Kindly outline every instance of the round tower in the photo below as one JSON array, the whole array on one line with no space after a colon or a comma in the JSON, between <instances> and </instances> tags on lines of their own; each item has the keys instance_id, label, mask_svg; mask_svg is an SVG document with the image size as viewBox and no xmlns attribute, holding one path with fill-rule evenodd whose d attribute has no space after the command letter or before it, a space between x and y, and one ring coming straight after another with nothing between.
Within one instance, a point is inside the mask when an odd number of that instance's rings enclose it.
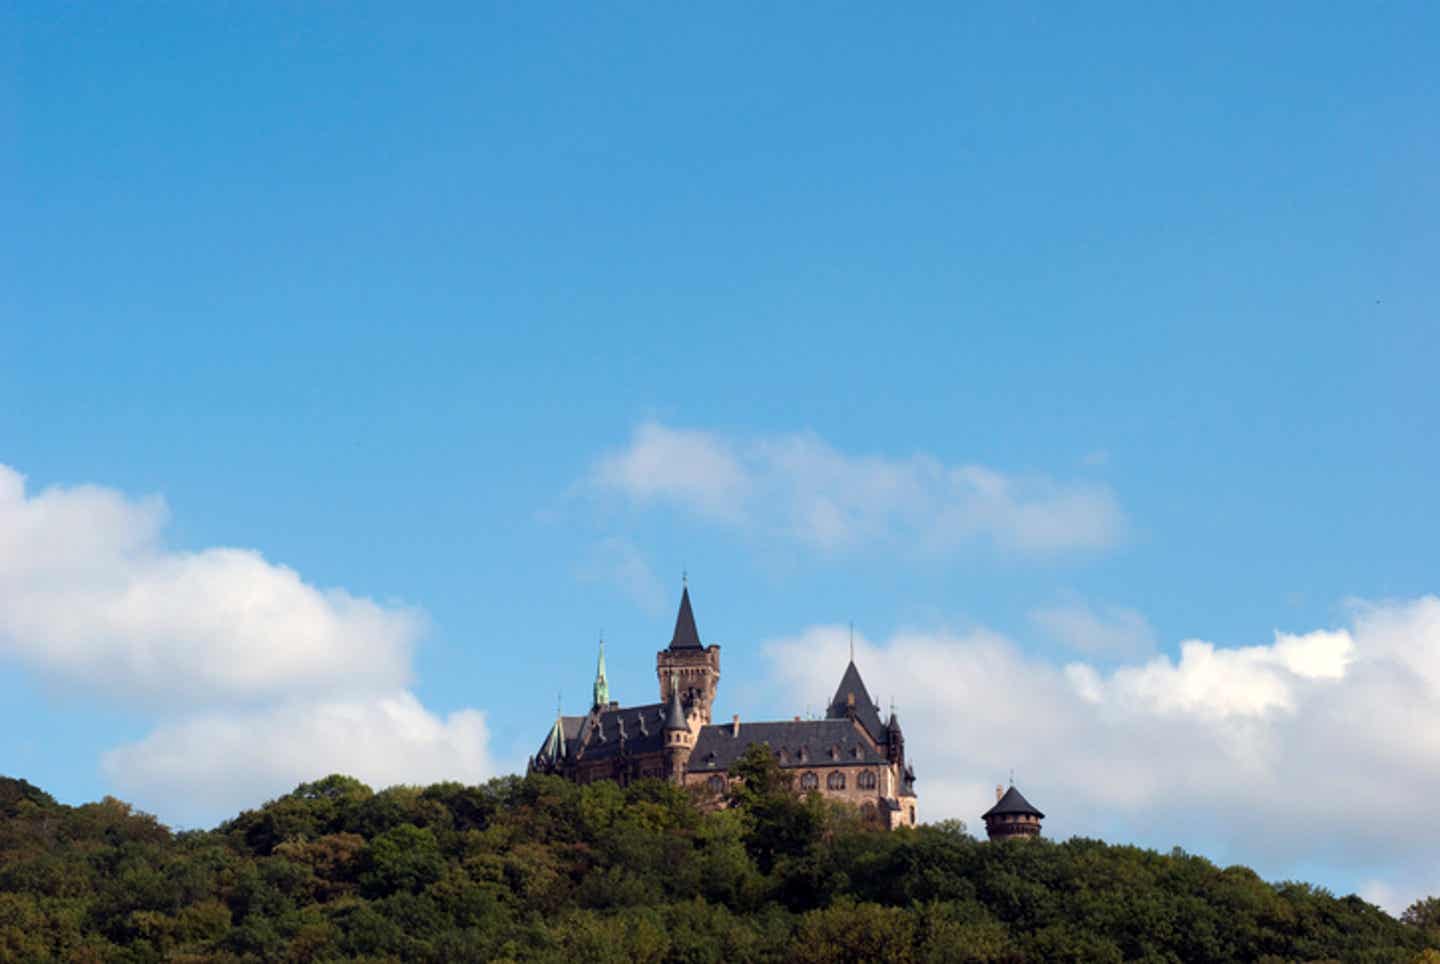
<instances>
[{"instance_id":1,"label":"round tower","mask_svg":"<svg viewBox=\"0 0 1440 964\"><path fill-rule=\"evenodd\" d=\"M996 789L997 803L982 815L989 839L995 841L1010 839L1027 839L1039 835L1044 814L1034 808L1012 784L1007 790L997 785Z\"/></svg>"},{"instance_id":2,"label":"round tower","mask_svg":"<svg viewBox=\"0 0 1440 964\"><path fill-rule=\"evenodd\" d=\"M685 773L694 744L694 736L680 700L680 688L672 681L663 730L663 744L668 778L674 783L683 784Z\"/></svg>"}]
</instances>

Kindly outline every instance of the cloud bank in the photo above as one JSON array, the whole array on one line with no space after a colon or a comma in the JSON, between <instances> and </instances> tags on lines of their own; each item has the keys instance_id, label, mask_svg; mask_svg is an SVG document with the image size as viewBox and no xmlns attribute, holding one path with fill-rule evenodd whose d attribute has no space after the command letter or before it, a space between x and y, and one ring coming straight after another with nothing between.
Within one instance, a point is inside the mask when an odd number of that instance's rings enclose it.
<instances>
[{"instance_id":1,"label":"cloud bank","mask_svg":"<svg viewBox=\"0 0 1440 964\"><path fill-rule=\"evenodd\" d=\"M963 634L901 632L880 643L859 640L857 659L875 695L897 695L910 753L917 761L925 819L958 816L974 827L1012 767L1026 796L1049 815L1046 832L1058 837L1081 834L1168 847L1175 844L1282 875L1319 863L1381 878L1365 889L1396 912L1417 896L1440 891L1440 877L1428 856L1440 849L1440 824L1433 817L1440 796L1440 598L1428 596L1408 601L1352 604L1349 625L1299 634L1276 633L1270 643L1226 649L1198 639L1181 642L1178 658L1163 655L1105 670L1082 660L1063 665L1029 658L1008 638L983 630ZM815 677L815 665L844 666L848 634L842 627L816 627L767 647L778 679L812 703L823 704L836 680Z\"/></svg>"},{"instance_id":2,"label":"cloud bank","mask_svg":"<svg viewBox=\"0 0 1440 964\"><path fill-rule=\"evenodd\" d=\"M206 713L159 727L140 741L106 752L101 765L113 784L127 798L149 797L182 802L182 816L232 812L334 771L353 776L376 787L405 783L424 784L448 780L480 782L496 773L488 750L489 736L483 713L464 709L443 719L427 710L411 692L399 691L369 698L293 702L253 711Z\"/></svg>"},{"instance_id":3,"label":"cloud bank","mask_svg":"<svg viewBox=\"0 0 1440 964\"><path fill-rule=\"evenodd\" d=\"M0 654L15 657L53 676L99 686L109 693L138 700L163 695L168 701L244 699L341 686L348 690L386 689L409 682L411 652L424 624L417 612L378 604L337 589L322 590L304 582L294 570L269 562L253 550L223 547L185 553L165 547L162 536L168 513L163 502L154 498L135 500L101 486L55 487L27 496L23 476L0 464Z\"/></svg>"},{"instance_id":4,"label":"cloud bank","mask_svg":"<svg viewBox=\"0 0 1440 964\"><path fill-rule=\"evenodd\" d=\"M308 584L293 569L267 561L254 550L226 547L181 552L164 544L167 509L159 498L135 499L101 486L52 487L30 495L19 472L0 464L0 656L18 660L52 679L93 689L120 703L182 712L143 739L105 754L102 768L117 789L167 819L208 819L289 790L298 783L340 769L380 784L492 775L483 716L472 709L438 719L409 692L412 655L425 623L419 612Z\"/></svg>"},{"instance_id":5,"label":"cloud bank","mask_svg":"<svg viewBox=\"0 0 1440 964\"><path fill-rule=\"evenodd\" d=\"M596 460L587 479L588 489L618 494L638 505L668 504L712 523L787 537L809 547L833 552L887 545L944 554L981 540L1013 552L1040 553L1103 548L1113 544L1124 534L1125 518L1113 493L1104 485L1007 474L981 465L948 465L924 453L902 458L843 453L810 432L737 440L702 431L674 428L652 421L639 425L628 445Z\"/></svg>"}]
</instances>

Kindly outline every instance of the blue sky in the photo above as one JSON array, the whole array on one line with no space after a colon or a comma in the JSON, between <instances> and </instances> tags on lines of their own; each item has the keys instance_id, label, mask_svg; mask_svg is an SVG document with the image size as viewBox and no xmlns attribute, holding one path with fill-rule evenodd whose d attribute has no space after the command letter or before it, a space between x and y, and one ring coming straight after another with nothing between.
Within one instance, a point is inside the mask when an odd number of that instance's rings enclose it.
<instances>
[{"instance_id":1,"label":"blue sky","mask_svg":"<svg viewBox=\"0 0 1440 964\"><path fill-rule=\"evenodd\" d=\"M1387 754L1394 728L1336 750L1328 713L1388 706L1400 731L1440 726L1436 359L1440 357L1440 129L1432 5L1217 4L1203 10L986 3L889 11L830 5L536 11L478 5L59 9L18 3L0 16L0 462L11 470L0 559L0 766L74 802L116 792L183 826L215 821L332 759L385 780L479 777L524 764L561 694L582 710L602 630L617 698L651 700L654 651L667 641L682 569L689 571L702 636L725 647L720 711L783 718L821 701L844 669L840 626L855 621L867 676L908 722L928 818L977 816L981 793L1011 768L1056 831L1186 848L1395 902L1440 885L1404 840L1367 837L1363 786L1400 785L1421 815L1440 780L1440 747ZM430 742L368 757L332 734L363 725L382 748L391 724ZM1302 785L1322 803L1289 821L1266 800ZM260 587L270 604L237 621L222 602ZM1074 712L1028 732L1025 718L1069 698ZM1220 660L1187 662L1184 640L1208 643Z\"/></svg>"}]
</instances>

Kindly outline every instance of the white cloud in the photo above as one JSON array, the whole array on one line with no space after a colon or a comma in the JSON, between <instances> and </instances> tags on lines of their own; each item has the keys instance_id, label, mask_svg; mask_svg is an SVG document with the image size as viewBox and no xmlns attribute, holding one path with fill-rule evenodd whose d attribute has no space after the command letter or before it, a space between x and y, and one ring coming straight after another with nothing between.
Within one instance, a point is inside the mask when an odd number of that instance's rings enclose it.
<instances>
[{"instance_id":1,"label":"white cloud","mask_svg":"<svg viewBox=\"0 0 1440 964\"><path fill-rule=\"evenodd\" d=\"M1154 649L1155 639L1153 630L1143 615L1136 610L1117 606L1104 606L1098 610L1079 598L1070 597L1055 605L1036 609L1029 614L1030 621L1043 631L1067 646L1085 654L1099 656L1135 656L1147 654Z\"/></svg>"},{"instance_id":2,"label":"white cloud","mask_svg":"<svg viewBox=\"0 0 1440 964\"><path fill-rule=\"evenodd\" d=\"M1298 634L1276 633L1270 644L1226 649L1198 639L1182 642L1178 659L1162 656L1107 671L1082 661L1061 665L1029 657L995 633L899 633L880 644L857 639L857 660L874 694L896 694L910 754L916 760L926 819L957 815L979 830L978 816L993 800L993 786L1015 768L1019 787L1048 815L1047 832L1062 837L1077 833L1164 847L1178 843L1221 860L1246 862L1273 876L1301 875L1316 864L1348 868L1354 879L1384 881L1391 910L1440 885L1426 856L1440 849L1440 823L1433 819L1440 778L1440 598L1429 596L1409 601L1355 604L1349 626ZM819 627L767 647L779 679L801 699L823 704L836 680L816 675L815 666L844 666L847 635L842 627Z\"/></svg>"},{"instance_id":3,"label":"white cloud","mask_svg":"<svg viewBox=\"0 0 1440 964\"><path fill-rule=\"evenodd\" d=\"M724 520L736 520L750 491L747 473L725 442L704 432L669 428L654 422L647 422L638 427L628 448L603 457L594 467L593 480L599 485L623 492L638 502L666 501L681 505L708 517Z\"/></svg>"},{"instance_id":4,"label":"white cloud","mask_svg":"<svg viewBox=\"0 0 1440 964\"><path fill-rule=\"evenodd\" d=\"M1122 535L1125 519L1113 494L1105 485L1010 475L976 464L947 465L925 453L902 458L843 453L811 433L733 440L703 431L674 429L651 421L639 426L627 447L600 458L589 475L591 488L621 493L640 504L667 502L717 522L785 535L813 548L837 551L884 544L944 553L981 539L1010 550L1040 553L1109 546Z\"/></svg>"},{"instance_id":5,"label":"white cloud","mask_svg":"<svg viewBox=\"0 0 1440 964\"><path fill-rule=\"evenodd\" d=\"M260 710L210 712L158 728L140 741L105 753L103 769L123 796L147 808L155 806L170 818L205 822L217 814L231 814L293 789L297 784L339 771L378 787L402 783L423 784L447 780L478 782L495 774L488 750L489 737L483 713L464 710L442 719L426 710L411 692L401 691L375 697L287 703Z\"/></svg>"},{"instance_id":6,"label":"white cloud","mask_svg":"<svg viewBox=\"0 0 1440 964\"><path fill-rule=\"evenodd\" d=\"M55 678L92 686L117 700L179 712L142 739L106 753L102 768L117 790L169 820L208 822L332 772L346 772L377 785L447 779L478 780L493 775L483 714L464 709L441 720L405 689L423 620L416 612L308 584L291 568L269 562L253 550L224 547L182 552L164 545L165 505L157 498L135 500L101 486L57 487L28 495L21 475L0 464L0 656L12 656Z\"/></svg>"},{"instance_id":7,"label":"white cloud","mask_svg":"<svg viewBox=\"0 0 1440 964\"><path fill-rule=\"evenodd\" d=\"M418 613L305 583L293 569L269 562L254 550L216 547L187 553L165 547L162 538L167 512L159 499L131 500L113 490L95 486L53 487L27 496L22 475L0 464L0 655L12 655L54 676L95 685L112 695L140 698L160 694L178 701L268 697L310 688L389 689L408 682L411 651L424 623Z\"/></svg>"}]
</instances>

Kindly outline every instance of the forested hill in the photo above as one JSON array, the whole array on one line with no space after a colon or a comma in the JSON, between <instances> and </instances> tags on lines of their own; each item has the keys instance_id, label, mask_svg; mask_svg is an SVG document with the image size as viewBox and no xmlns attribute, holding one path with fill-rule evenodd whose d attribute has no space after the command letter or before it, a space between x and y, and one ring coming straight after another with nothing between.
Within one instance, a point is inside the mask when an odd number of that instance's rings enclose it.
<instances>
[{"instance_id":1,"label":"forested hill","mask_svg":"<svg viewBox=\"0 0 1440 964\"><path fill-rule=\"evenodd\" d=\"M330 776L207 831L175 833L116 799L68 808L22 780L0 779L0 961L475 961L503 959L571 962L718 961L1440 961L1436 902L1417 905L1402 923L1356 897L1339 898L1304 884L1269 885L1243 867L1222 868L1184 853L1163 854L1086 839L982 844L954 823L888 833L862 827L854 812L791 795L764 753L747 760L749 778L729 811L705 812L672 786L650 781L621 790L609 782L578 788L553 777L504 778L479 787L445 784L374 791L346 776Z\"/></svg>"}]
</instances>

